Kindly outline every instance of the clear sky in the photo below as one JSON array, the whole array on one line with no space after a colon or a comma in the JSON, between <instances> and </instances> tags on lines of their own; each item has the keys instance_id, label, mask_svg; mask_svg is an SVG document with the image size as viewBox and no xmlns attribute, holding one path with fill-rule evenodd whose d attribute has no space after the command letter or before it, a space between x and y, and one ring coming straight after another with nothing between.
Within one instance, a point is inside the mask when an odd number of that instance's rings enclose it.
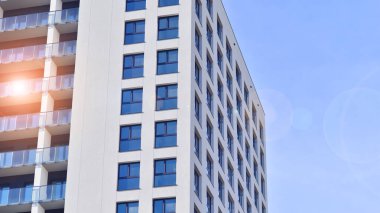
<instances>
[{"instance_id":1,"label":"clear sky","mask_svg":"<svg viewBox=\"0 0 380 213\"><path fill-rule=\"evenodd\" d=\"M267 147L269 202L269 213L380 213L380 0L223 0L233 27L265 109L267 122Z\"/></svg>"}]
</instances>

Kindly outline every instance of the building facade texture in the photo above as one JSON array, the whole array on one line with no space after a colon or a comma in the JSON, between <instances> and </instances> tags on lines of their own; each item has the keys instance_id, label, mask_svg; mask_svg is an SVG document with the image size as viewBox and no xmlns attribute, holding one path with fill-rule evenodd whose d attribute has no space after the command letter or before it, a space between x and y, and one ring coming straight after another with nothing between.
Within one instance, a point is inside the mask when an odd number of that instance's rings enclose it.
<instances>
[{"instance_id":1,"label":"building facade texture","mask_svg":"<svg viewBox=\"0 0 380 213\"><path fill-rule=\"evenodd\" d=\"M267 213L267 185L264 112L221 0L1 0L0 5L0 212L65 213L176 213Z\"/></svg>"}]
</instances>

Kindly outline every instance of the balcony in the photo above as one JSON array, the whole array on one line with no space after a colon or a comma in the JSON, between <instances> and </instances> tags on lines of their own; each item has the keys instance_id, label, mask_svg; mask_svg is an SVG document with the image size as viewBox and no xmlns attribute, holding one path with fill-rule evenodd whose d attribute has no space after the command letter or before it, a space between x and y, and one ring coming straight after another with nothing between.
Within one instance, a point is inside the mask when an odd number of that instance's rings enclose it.
<instances>
[{"instance_id":1,"label":"balcony","mask_svg":"<svg viewBox=\"0 0 380 213\"><path fill-rule=\"evenodd\" d=\"M29 46L17 48L7 49L0 50L0 72L8 72L24 70L40 69L44 68L44 58L53 58L57 66L73 65L75 61L76 45L76 39L71 41L66 41L57 43Z\"/></svg>"},{"instance_id":2,"label":"balcony","mask_svg":"<svg viewBox=\"0 0 380 213\"><path fill-rule=\"evenodd\" d=\"M78 15L79 9L77 8L64 9L66 10L48 12L36 13L11 17L7 17L0 19L0 34L1 32L0 42L38 37L46 36L47 34L48 26L55 25L60 33L67 33L76 32L77 30Z\"/></svg>"},{"instance_id":3,"label":"balcony","mask_svg":"<svg viewBox=\"0 0 380 213\"><path fill-rule=\"evenodd\" d=\"M0 117L0 141L13 140L37 137L39 127L46 127L51 135L65 134L69 133L70 129L71 113L71 109L64 110L60 110L49 112L20 115Z\"/></svg>"},{"instance_id":4,"label":"balcony","mask_svg":"<svg viewBox=\"0 0 380 213\"><path fill-rule=\"evenodd\" d=\"M68 151L68 146L59 146L55 147L51 147L42 149L36 149L24 150L8 152L0 153L0 177L21 175L28 174L34 174L34 169L36 164L43 164L46 169L50 172L63 171L67 169Z\"/></svg>"},{"instance_id":5,"label":"balcony","mask_svg":"<svg viewBox=\"0 0 380 213\"><path fill-rule=\"evenodd\" d=\"M41 101L41 92L49 91L52 96L54 100L59 100L68 99L72 97L72 93L74 78L73 73L68 75L55 76L48 78L32 79L0 83L0 106L7 106L23 104L35 103Z\"/></svg>"},{"instance_id":6,"label":"balcony","mask_svg":"<svg viewBox=\"0 0 380 213\"><path fill-rule=\"evenodd\" d=\"M64 183L51 184L53 185L41 186L37 187L29 186L21 188L8 188L4 187L0 189L1 194L0 201L0 212L4 213L19 212L27 212L31 210L32 204L37 203L43 206L45 210L56 209L63 208L65 196L66 184Z\"/></svg>"}]
</instances>

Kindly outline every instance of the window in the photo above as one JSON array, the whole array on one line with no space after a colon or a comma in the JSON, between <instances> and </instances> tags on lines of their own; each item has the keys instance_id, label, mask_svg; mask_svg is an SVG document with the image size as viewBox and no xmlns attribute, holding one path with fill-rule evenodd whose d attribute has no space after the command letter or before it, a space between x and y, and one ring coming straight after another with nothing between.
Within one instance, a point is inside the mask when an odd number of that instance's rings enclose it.
<instances>
[{"instance_id":1,"label":"window","mask_svg":"<svg viewBox=\"0 0 380 213\"><path fill-rule=\"evenodd\" d=\"M195 203L194 206L194 213L200 213L200 212L199 208L195 206Z\"/></svg>"},{"instance_id":2,"label":"window","mask_svg":"<svg viewBox=\"0 0 380 213\"><path fill-rule=\"evenodd\" d=\"M198 97L195 97L195 116L200 124L201 124L201 116L202 118L201 111L201 104Z\"/></svg>"},{"instance_id":3,"label":"window","mask_svg":"<svg viewBox=\"0 0 380 213\"><path fill-rule=\"evenodd\" d=\"M257 115L257 111L254 103L252 103L252 118L255 125L256 125Z\"/></svg>"},{"instance_id":4,"label":"window","mask_svg":"<svg viewBox=\"0 0 380 213\"><path fill-rule=\"evenodd\" d=\"M247 105L248 105L249 101L249 91L247 87L245 85L244 87L244 98Z\"/></svg>"},{"instance_id":5,"label":"window","mask_svg":"<svg viewBox=\"0 0 380 213\"><path fill-rule=\"evenodd\" d=\"M123 79L127 79L143 77L144 65L144 54L136 54L134 55L126 55L124 56L123 73Z\"/></svg>"},{"instance_id":6,"label":"window","mask_svg":"<svg viewBox=\"0 0 380 213\"><path fill-rule=\"evenodd\" d=\"M158 51L157 66L157 74L162 74L177 73L178 71L178 50L176 49L174 50L170 50Z\"/></svg>"},{"instance_id":7,"label":"window","mask_svg":"<svg viewBox=\"0 0 380 213\"><path fill-rule=\"evenodd\" d=\"M254 176L257 181L258 179L258 165L255 159L254 162Z\"/></svg>"},{"instance_id":8,"label":"window","mask_svg":"<svg viewBox=\"0 0 380 213\"><path fill-rule=\"evenodd\" d=\"M202 80L201 75L202 77L201 70L201 69L198 63L195 63L195 80L197 84L199 89L201 90L202 86Z\"/></svg>"},{"instance_id":9,"label":"window","mask_svg":"<svg viewBox=\"0 0 380 213\"><path fill-rule=\"evenodd\" d=\"M127 0L126 3L126 11L131 11L142 10L146 8L146 0Z\"/></svg>"},{"instance_id":10,"label":"window","mask_svg":"<svg viewBox=\"0 0 380 213\"><path fill-rule=\"evenodd\" d=\"M164 160L157 160L155 161L154 180L154 187L171 186L175 185L176 183L176 159L166 159Z\"/></svg>"},{"instance_id":11,"label":"window","mask_svg":"<svg viewBox=\"0 0 380 213\"><path fill-rule=\"evenodd\" d=\"M255 186L254 195L254 200L255 206L258 210L259 206L259 194L257 189L256 188Z\"/></svg>"},{"instance_id":12,"label":"window","mask_svg":"<svg viewBox=\"0 0 380 213\"><path fill-rule=\"evenodd\" d=\"M235 212L234 209L234 202L232 198L231 197L230 195L228 198L228 212L230 213L234 213Z\"/></svg>"},{"instance_id":13,"label":"window","mask_svg":"<svg viewBox=\"0 0 380 213\"><path fill-rule=\"evenodd\" d=\"M217 56L218 66L221 71L223 71L223 57L222 53L218 50L217 52Z\"/></svg>"},{"instance_id":14,"label":"window","mask_svg":"<svg viewBox=\"0 0 380 213\"><path fill-rule=\"evenodd\" d=\"M169 147L176 146L177 142L177 121L167 121L163 122L158 122L156 123L155 132L155 147L158 148Z\"/></svg>"},{"instance_id":15,"label":"window","mask_svg":"<svg viewBox=\"0 0 380 213\"><path fill-rule=\"evenodd\" d=\"M213 80L213 63L209 55L207 57L207 72L211 80Z\"/></svg>"},{"instance_id":16,"label":"window","mask_svg":"<svg viewBox=\"0 0 380 213\"><path fill-rule=\"evenodd\" d=\"M246 113L245 118L245 127L248 137L250 132L249 129L250 131L250 127L249 123L250 121L248 116Z\"/></svg>"},{"instance_id":17,"label":"window","mask_svg":"<svg viewBox=\"0 0 380 213\"><path fill-rule=\"evenodd\" d=\"M238 170L241 175L243 174L243 160L240 154L241 153L237 153L238 166Z\"/></svg>"},{"instance_id":18,"label":"window","mask_svg":"<svg viewBox=\"0 0 380 213\"><path fill-rule=\"evenodd\" d=\"M231 104L230 101L227 101L227 115L229 120L232 125L233 123L233 109Z\"/></svg>"},{"instance_id":19,"label":"window","mask_svg":"<svg viewBox=\"0 0 380 213\"><path fill-rule=\"evenodd\" d=\"M159 0L159 7L170 6L174 5L178 5L179 4L179 0Z\"/></svg>"},{"instance_id":20,"label":"window","mask_svg":"<svg viewBox=\"0 0 380 213\"><path fill-rule=\"evenodd\" d=\"M255 133L253 131L253 147L255 152L257 153L258 152L258 148L257 137Z\"/></svg>"},{"instance_id":21,"label":"window","mask_svg":"<svg viewBox=\"0 0 380 213\"><path fill-rule=\"evenodd\" d=\"M194 152L200 162L201 160L201 139L198 133L196 133L198 132L194 133Z\"/></svg>"},{"instance_id":22,"label":"window","mask_svg":"<svg viewBox=\"0 0 380 213\"><path fill-rule=\"evenodd\" d=\"M124 203L118 203L117 206L117 213L138 213L139 202L128 202Z\"/></svg>"},{"instance_id":23,"label":"window","mask_svg":"<svg viewBox=\"0 0 380 213\"><path fill-rule=\"evenodd\" d=\"M239 203L243 208L244 204L244 194L242 186L241 186L239 182L238 187L238 199Z\"/></svg>"},{"instance_id":24,"label":"window","mask_svg":"<svg viewBox=\"0 0 380 213\"><path fill-rule=\"evenodd\" d=\"M263 177L261 177L261 191L264 198L266 196L265 185L265 181Z\"/></svg>"},{"instance_id":25,"label":"window","mask_svg":"<svg viewBox=\"0 0 380 213\"><path fill-rule=\"evenodd\" d=\"M213 46L213 31L209 24L207 24L207 40L212 50Z\"/></svg>"},{"instance_id":26,"label":"window","mask_svg":"<svg viewBox=\"0 0 380 213\"><path fill-rule=\"evenodd\" d=\"M143 20L139 21L127 22L125 24L125 35L124 44L130 44L143 43L145 39L145 21Z\"/></svg>"},{"instance_id":27,"label":"window","mask_svg":"<svg viewBox=\"0 0 380 213\"><path fill-rule=\"evenodd\" d=\"M265 165L265 156L263 150L260 149L260 162L261 166L263 169L264 171Z\"/></svg>"},{"instance_id":28,"label":"window","mask_svg":"<svg viewBox=\"0 0 380 213\"><path fill-rule=\"evenodd\" d=\"M157 87L156 102L156 110L166 110L173 109L177 108L177 86L176 84L174 85L159 86Z\"/></svg>"},{"instance_id":29,"label":"window","mask_svg":"<svg viewBox=\"0 0 380 213\"><path fill-rule=\"evenodd\" d=\"M236 100L237 110L240 116L242 112L242 102L240 98L240 96L239 98L237 94Z\"/></svg>"},{"instance_id":30,"label":"window","mask_svg":"<svg viewBox=\"0 0 380 213\"><path fill-rule=\"evenodd\" d=\"M140 163L138 162L136 163L131 163L121 164L119 165L118 182L118 191L138 189L139 188L139 184L140 176L139 178L140 172Z\"/></svg>"},{"instance_id":31,"label":"window","mask_svg":"<svg viewBox=\"0 0 380 213\"><path fill-rule=\"evenodd\" d=\"M240 69L237 67L236 68L236 80L239 87L241 88L241 86L242 78Z\"/></svg>"},{"instance_id":32,"label":"window","mask_svg":"<svg viewBox=\"0 0 380 213\"><path fill-rule=\"evenodd\" d=\"M211 147L212 148L213 148L212 143L213 145L213 128L211 124L209 124L211 123L207 121L206 134L207 132L207 140L209 143Z\"/></svg>"},{"instance_id":33,"label":"window","mask_svg":"<svg viewBox=\"0 0 380 213\"><path fill-rule=\"evenodd\" d=\"M218 110L218 128L223 138L224 138L224 118L221 112Z\"/></svg>"},{"instance_id":34,"label":"window","mask_svg":"<svg viewBox=\"0 0 380 213\"><path fill-rule=\"evenodd\" d=\"M264 142L264 129L261 123L260 124L260 128L259 126L260 130L259 128L260 139L263 144Z\"/></svg>"},{"instance_id":35,"label":"window","mask_svg":"<svg viewBox=\"0 0 380 213\"><path fill-rule=\"evenodd\" d=\"M250 157L251 159L250 154L251 156L250 148L249 144L246 142L245 147L245 156L248 162L250 162Z\"/></svg>"},{"instance_id":36,"label":"window","mask_svg":"<svg viewBox=\"0 0 380 213\"><path fill-rule=\"evenodd\" d=\"M123 115L127 114L140 113L142 112L142 103L143 89L128 89L130 90L126 90L122 91L122 99L121 114Z\"/></svg>"},{"instance_id":37,"label":"window","mask_svg":"<svg viewBox=\"0 0 380 213\"><path fill-rule=\"evenodd\" d=\"M213 11L213 0L207 0L207 9L211 17L212 17Z\"/></svg>"},{"instance_id":38,"label":"window","mask_svg":"<svg viewBox=\"0 0 380 213\"><path fill-rule=\"evenodd\" d=\"M228 41L227 40L226 50L226 54L227 58L230 63L232 62L232 49Z\"/></svg>"},{"instance_id":39,"label":"window","mask_svg":"<svg viewBox=\"0 0 380 213\"><path fill-rule=\"evenodd\" d=\"M220 176L218 178L218 196L221 202L224 203L224 182Z\"/></svg>"},{"instance_id":40,"label":"window","mask_svg":"<svg viewBox=\"0 0 380 213\"><path fill-rule=\"evenodd\" d=\"M242 144L243 140L243 136L242 129L238 123L237 125L237 138L240 144Z\"/></svg>"},{"instance_id":41,"label":"window","mask_svg":"<svg viewBox=\"0 0 380 213\"><path fill-rule=\"evenodd\" d=\"M196 28L195 33L195 45L200 55L201 55L202 51L202 38L200 33Z\"/></svg>"},{"instance_id":42,"label":"window","mask_svg":"<svg viewBox=\"0 0 380 213\"><path fill-rule=\"evenodd\" d=\"M200 1L201 0L196 0L195 3L195 12L200 22L202 22L202 5Z\"/></svg>"},{"instance_id":43,"label":"window","mask_svg":"<svg viewBox=\"0 0 380 213\"><path fill-rule=\"evenodd\" d=\"M262 209L261 213L266 213L266 209L263 203L262 204Z\"/></svg>"},{"instance_id":44,"label":"window","mask_svg":"<svg viewBox=\"0 0 380 213\"><path fill-rule=\"evenodd\" d=\"M228 71L227 74L227 80L226 78L227 83L227 87L230 93L232 94L232 88L233 90L232 85L233 87L232 81L232 77L230 73Z\"/></svg>"},{"instance_id":45,"label":"window","mask_svg":"<svg viewBox=\"0 0 380 213\"><path fill-rule=\"evenodd\" d=\"M229 133L231 132L228 132L227 137L227 143L228 149L232 156L233 158L233 138L231 134Z\"/></svg>"},{"instance_id":46,"label":"window","mask_svg":"<svg viewBox=\"0 0 380 213\"><path fill-rule=\"evenodd\" d=\"M197 170L195 168L194 173L194 190L195 194L199 197L197 198L200 198L201 186L201 179L200 175L201 176Z\"/></svg>"},{"instance_id":47,"label":"window","mask_svg":"<svg viewBox=\"0 0 380 213\"><path fill-rule=\"evenodd\" d=\"M162 40L178 38L178 16L172 16L168 17L165 17L159 18L158 23L158 40Z\"/></svg>"},{"instance_id":48,"label":"window","mask_svg":"<svg viewBox=\"0 0 380 213\"><path fill-rule=\"evenodd\" d=\"M246 186L247 190L251 193L251 176L248 171L247 169L246 172Z\"/></svg>"},{"instance_id":49,"label":"window","mask_svg":"<svg viewBox=\"0 0 380 213\"><path fill-rule=\"evenodd\" d=\"M247 213L252 213L252 207L247 198Z\"/></svg>"},{"instance_id":50,"label":"window","mask_svg":"<svg viewBox=\"0 0 380 213\"><path fill-rule=\"evenodd\" d=\"M223 25L222 25L220 20L218 18L217 25L217 33L221 42L222 44L223 42Z\"/></svg>"},{"instance_id":51,"label":"window","mask_svg":"<svg viewBox=\"0 0 380 213\"><path fill-rule=\"evenodd\" d=\"M234 175L234 171L233 168L229 162L228 167L228 181L231 187L233 188Z\"/></svg>"},{"instance_id":52,"label":"window","mask_svg":"<svg viewBox=\"0 0 380 213\"><path fill-rule=\"evenodd\" d=\"M213 113L213 95L211 90L208 86L207 88L206 95L207 105L211 113L212 115Z\"/></svg>"},{"instance_id":53,"label":"window","mask_svg":"<svg viewBox=\"0 0 380 213\"><path fill-rule=\"evenodd\" d=\"M208 154L207 156L206 163L206 167L207 175L211 183L213 183L213 162L210 156Z\"/></svg>"},{"instance_id":54,"label":"window","mask_svg":"<svg viewBox=\"0 0 380 213\"><path fill-rule=\"evenodd\" d=\"M120 129L120 135L119 152L123 152L140 150L141 146L141 125L131 125L129 126L122 126Z\"/></svg>"},{"instance_id":55,"label":"window","mask_svg":"<svg viewBox=\"0 0 380 213\"><path fill-rule=\"evenodd\" d=\"M224 149L221 144L218 144L218 160L219 164L223 171L224 165Z\"/></svg>"},{"instance_id":56,"label":"window","mask_svg":"<svg viewBox=\"0 0 380 213\"><path fill-rule=\"evenodd\" d=\"M207 209L206 208L207 212L208 213L213 213L213 198L209 191L207 191L206 205Z\"/></svg>"},{"instance_id":57,"label":"window","mask_svg":"<svg viewBox=\"0 0 380 213\"><path fill-rule=\"evenodd\" d=\"M155 199L153 202L153 213L175 213L176 211L176 199L174 198L168 198L164 199Z\"/></svg>"},{"instance_id":58,"label":"window","mask_svg":"<svg viewBox=\"0 0 380 213\"><path fill-rule=\"evenodd\" d=\"M224 92L223 85L219 79L218 80L217 86L218 92L218 97L219 99L222 104L223 105L224 105L223 102L224 98L223 100Z\"/></svg>"}]
</instances>

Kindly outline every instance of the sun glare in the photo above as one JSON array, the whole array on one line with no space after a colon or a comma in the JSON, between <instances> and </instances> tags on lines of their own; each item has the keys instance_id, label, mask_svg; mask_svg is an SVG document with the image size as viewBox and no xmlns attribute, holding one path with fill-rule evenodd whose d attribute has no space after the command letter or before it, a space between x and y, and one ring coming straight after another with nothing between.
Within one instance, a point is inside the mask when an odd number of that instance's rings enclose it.
<instances>
[{"instance_id":1,"label":"sun glare","mask_svg":"<svg viewBox=\"0 0 380 213\"><path fill-rule=\"evenodd\" d=\"M11 83L11 87L12 93L14 96L19 96L24 95L28 93L27 88L27 83L26 81L18 80L20 81L15 81Z\"/></svg>"}]
</instances>

